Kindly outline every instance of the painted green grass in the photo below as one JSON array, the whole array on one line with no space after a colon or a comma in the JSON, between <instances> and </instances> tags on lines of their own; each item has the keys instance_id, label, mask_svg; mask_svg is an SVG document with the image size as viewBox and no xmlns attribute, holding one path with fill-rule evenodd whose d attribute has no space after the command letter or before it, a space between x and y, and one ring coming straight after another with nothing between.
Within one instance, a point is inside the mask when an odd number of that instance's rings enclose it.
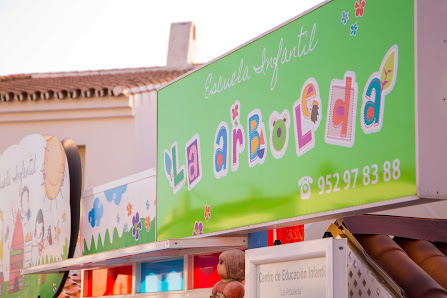
<instances>
[{"instance_id":1,"label":"painted green grass","mask_svg":"<svg viewBox=\"0 0 447 298\"><path fill-rule=\"evenodd\" d=\"M14 298L20 297L25 298L32 298L40 296L43 297L53 297L54 294L53 289L53 283L56 283L56 285L59 285L63 277L64 273L54 273L52 274L32 274L24 276L24 286L22 290L12 293L8 293L8 288L9 282L4 282L2 289L1 297Z\"/></svg>"},{"instance_id":2,"label":"painted green grass","mask_svg":"<svg viewBox=\"0 0 447 298\"><path fill-rule=\"evenodd\" d=\"M117 228L115 227L113 231L113 243L110 241L109 230L106 230L104 242L104 245L100 234L98 237L97 246L93 237L91 238L90 249L88 249L87 243L84 238L84 248L83 255L88 255L96 253L103 252L120 248L138 245L141 244L153 242L155 241L155 219L151 219L151 226L148 232L146 229L145 224L145 217L140 219L142 224L142 228L139 232L139 239L137 242L132 234L132 227L127 231L123 231L122 237L119 237Z\"/></svg>"},{"instance_id":3,"label":"painted green grass","mask_svg":"<svg viewBox=\"0 0 447 298\"><path fill-rule=\"evenodd\" d=\"M14 298L20 297L23 298L48 297L49 298L54 296L53 285L54 282L58 288L63 278L64 273L54 273L50 274L31 274L23 276L23 286L22 290L16 292L10 293L8 291L9 282L4 282L1 291L1 297ZM68 255L68 238L65 239L65 244L63 247L63 253L61 256L62 259L66 259ZM44 260L43 256L42 259L36 265L45 264L56 261L52 257L48 258L47 256Z\"/></svg>"}]
</instances>

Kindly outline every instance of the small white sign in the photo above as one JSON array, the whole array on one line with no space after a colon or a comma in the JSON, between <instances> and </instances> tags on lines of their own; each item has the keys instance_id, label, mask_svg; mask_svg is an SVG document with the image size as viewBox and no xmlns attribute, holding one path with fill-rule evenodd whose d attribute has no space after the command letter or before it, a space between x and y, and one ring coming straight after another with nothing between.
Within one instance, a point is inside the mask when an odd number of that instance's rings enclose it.
<instances>
[{"instance_id":1,"label":"small white sign","mask_svg":"<svg viewBox=\"0 0 447 298\"><path fill-rule=\"evenodd\" d=\"M252 249L247 250L245 254L245 278L246 288L245 297L249 298L294 297L306 297L346 298L348 294L347 287L347 239L340 239L326 238L317 240Z\"/></svg>"},{"instance_id":2,"label":"small white sign","mask_svg":"<svg viewBox=\"0 0 447 298\"><path fill-rule=\"evenodd\" d=\"M310 259L276 263L257 265L257 289L258 297L262 298L281 297L326 297L326 258Z\"/></svg>"}]
</instances>

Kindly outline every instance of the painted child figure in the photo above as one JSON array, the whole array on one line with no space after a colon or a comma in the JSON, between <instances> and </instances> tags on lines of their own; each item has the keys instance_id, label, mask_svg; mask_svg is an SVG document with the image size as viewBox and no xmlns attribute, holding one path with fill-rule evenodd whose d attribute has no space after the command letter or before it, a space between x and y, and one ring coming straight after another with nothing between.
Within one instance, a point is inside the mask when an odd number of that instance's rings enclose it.
<instances>
[{"instance_id":1,"label":"painted child figure","mask_svg":"<svg viewBox=\"0 0 447 298\"><path fill-rule=\"evenodd\" d=\"M45 243L48 238L48 233L46 238L45 236L44 238L45 231L44 218L43 214L42 209L39 209L37 213L36 220L34 228L33 249L32 258L32 262L36 264L37 263L41 260L41 258L43 251L47 245Z\"/></svg>"},{"instance_id":2,"label":"painted child figure","mask_svg":"<svg viewBox=\"0 0 447 298\"><path fill-rule=\"evenodd\" d=\"M222 280L216 283L213 288L211 297L230 298L243 298L245 293L245 288L242 282L245 278L245 252L235 249L222 252L219 257L219 263L217 267L217 271Z\"/></svg>"}]
</instances>

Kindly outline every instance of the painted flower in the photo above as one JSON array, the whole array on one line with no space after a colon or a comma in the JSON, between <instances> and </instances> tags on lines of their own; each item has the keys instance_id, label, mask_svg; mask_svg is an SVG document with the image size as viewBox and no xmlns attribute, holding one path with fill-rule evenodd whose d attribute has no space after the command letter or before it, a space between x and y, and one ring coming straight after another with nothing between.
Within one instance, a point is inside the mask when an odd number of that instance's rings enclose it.
<instances>
[{"instance_id":1,"label":"painted flower","mask_svg":"<svg viewBox=\"0 0 447 298\"><path fill-rule=\"evenodd\" d=\"M129 202L127 206L128 215L129 217L132 213L132 206Z\"/></svg>"},{"instance_id":2,"label":"painted flower","mask_svg":"<svg viewBox=\"0 0 447 298\"><path fill-rule=\"evenodd\" d=\"M364 0L360 0L356 2L355 3L355 16L358 17L362 17L364 13L364 9L365 5L366 4Z\"/></svg>"},{"instance_id":3,"label":"painted flower","mask_svg":"<svg viewBox=\"0 0 447 298\"><path fill-rule=\"evenodd\" d=\"M350 28L351 30L350 35L352 36L356 36L358 28L357 22L353 24L351 24Z\"/></svg>"},{"instance_id":4,"label":"painted flower","mask_svg":"<svg viewBox=\"0 0 447 298\"><path fill-rule=\"evenodd\" d=\"M118 213L116 219L117 219L117 223L121 222L120 221L120 217Z\"/></svg>"},{"instance_id":5,"label":"painted flower","mask_svg":"<svg viewBox=\"0 0 447 298\"><path fill-rule=\"evenodd\" d=\"M124 226L124 231L127 232L128 230L128 225L126 222Z\"/></svg>"},{"instance_id":6,"label":"painted flower","mask_svg":"<svg viewBox=\"0 0 447 298\"><path fill-rule=\"evenodd\" d=\"M149 216L145 218L145 225L147 232L148 232L151 226L151 220Z\"/></svg>"},{"instance_id":7,"label":"painted flower","mask_svg":"<svg viewBox=\"0 0 447 298\"><path fill-rule=\"evenodd\" d=\"M142 225L140 219L138 211L134 217L133 215L132 222L132 236L134 236L135 240L138 241L139 239L139 230L143 229L142 228Z\"/></svg>"},{"instance_id":8,"label":"painted flower","mask_svg":"<svg viewBox=\"0 0 447 298\"><path fill-rule=\"evenodd\" d=\"M205 208L204 216L206 221L207 222L208 222L211 216L210 207L211 206L206 205Z\"/></svg>"},{"instance_id":9,"label":"painted flower","mask_svg":"<svg viewBox=\"0 0 447 298\"><path fill-rule=\"evenodd\" d=\"M194 227L193 234L194 236L203 234L203 225L202 221L198 222L196 220Z\"/></svg>"},{"instance_id":10,"label":"painted flower","mask_svg":"<svg viewBox=\"0 0 447 298\"><path fill-rule=\"evenodd\" d=\"M232 119L235 120L238 115L238 105L236 104L234 108L232 110Z\"/></svg>"},{"instance_id":11,"label":"painted flower","mask_svg":"<svg viewBox=\"0 0 447 298\"><path fill-rule=\"evenodd\" d=\"M343 11L342 14L341 22L345 25L346 25L346 24L349 19L349 12L347 12Z\"/></svg>"},{"instance_id":12,"label":"painted flower","mask_svg":"<svg viewBox=\"0 0 447 298\"><path fill-rule=\"evenodd\" d=\"M149 210L150 204L148 200L146 202L146 209Z\"/></svg>"}]
</instances>

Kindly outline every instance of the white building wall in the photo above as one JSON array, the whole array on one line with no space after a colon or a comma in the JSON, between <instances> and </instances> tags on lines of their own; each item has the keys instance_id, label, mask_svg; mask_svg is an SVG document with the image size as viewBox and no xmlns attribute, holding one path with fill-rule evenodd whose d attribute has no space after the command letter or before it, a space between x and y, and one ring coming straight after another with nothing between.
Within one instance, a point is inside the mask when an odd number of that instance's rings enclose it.
<instances>
[{"instance_id":1,"label":"white building wall","mask_svg":"<svg viewBox=\"0 0 447 298\"><path fill-rule=\"evenodd\" d=\"M148 169L156 167L157 145L157 96L155 91L138 94L130 96L135 112L135 128L134 149L134 167L135 173L147 170Z\"/></svg>"},{"instance_id":2,"label":"white building wall","mask_svg":"<svg viewBox=\"0 0 447 298\"><path fill-rule=\"evenodd\" d=\"M33 133L56 136L61 140L65 138L71 138L78 145L84 145L86 149L84 188L88 189L147 169L155 166L156 156L156 96L154 92L126 97L100 97L57 100L59 99L18 102L19 101L0 102L0 154L8 147L19 142L25 136Z\"/></svg>"}]
</instances>

